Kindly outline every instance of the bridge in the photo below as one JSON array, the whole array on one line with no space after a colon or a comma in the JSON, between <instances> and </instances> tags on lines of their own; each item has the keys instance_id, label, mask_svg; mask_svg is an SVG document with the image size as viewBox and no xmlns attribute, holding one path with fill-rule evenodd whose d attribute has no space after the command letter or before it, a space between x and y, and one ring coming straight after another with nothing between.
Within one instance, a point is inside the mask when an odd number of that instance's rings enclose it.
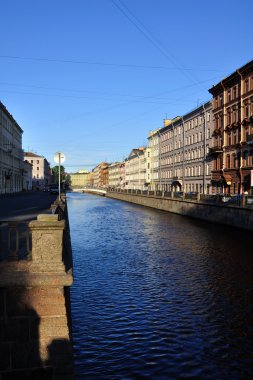
<instances>
[{"instance_id":1,"label":"bridge","mask_svg":"<svg viewBox=\"0 0 253 380\"><path fill-rule=\"evenodd\" d=\"M84 187L86 188L74 189L72 189L72 192L89 193L95 194L103 196L105 196L107 192L107 190L98 188L88 188Z\"/></svg>"}]
</instances>

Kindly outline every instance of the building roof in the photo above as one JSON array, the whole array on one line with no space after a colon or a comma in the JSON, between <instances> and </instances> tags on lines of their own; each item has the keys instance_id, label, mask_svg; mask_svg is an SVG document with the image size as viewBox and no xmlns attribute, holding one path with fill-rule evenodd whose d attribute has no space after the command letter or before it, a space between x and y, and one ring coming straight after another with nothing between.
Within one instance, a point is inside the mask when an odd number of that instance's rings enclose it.
<instances>
[{"instance_id":1,"label":"building roof","mask_svg":"<svg viewBox=\"0 0 253 380\"><path fill-rule=\"evenodd\" d=\"M11 114L10 113L1 101L0 102L0 110L1 108L3 112L7 114L7 115L12 121L15 125L21 132L22 134L23 132L23 130L22 129Z\"/></svg>"},{"instance_id":2,"label":"building roof","mask_svg":"<svg viewBox=\"0 0 253 380\"><path fill-rule=\"evenodd\" d=\"M43 158L45 157L36 154L32 152L24 152L24 156L35 157Z\"/></svg>"},{"instance_id":3,"label":"building roof","mask_svg":"<svg viewBox=\"0 0 253 380\"><path fill-rule=\"evenodd\" d=\"M236 69L233 73L228 76L224 78L219 82L215 85L211 86L213 87L208 90L213 96L216 96L219 92L223 91L224 86L225 88L236 83L237 80L240 79L240 75L247 75L247 74L252 72L253 70L253 60L251 60L244 65L238 69Z\"/></svg>"}]
</instances>

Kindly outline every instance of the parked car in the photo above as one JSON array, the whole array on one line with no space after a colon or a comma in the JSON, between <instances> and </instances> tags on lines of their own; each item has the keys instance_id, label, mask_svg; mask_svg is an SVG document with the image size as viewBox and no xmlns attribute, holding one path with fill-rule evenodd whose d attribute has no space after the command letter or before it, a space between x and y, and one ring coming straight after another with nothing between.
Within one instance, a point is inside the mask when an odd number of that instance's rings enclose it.
<instances>
[{"instance_id":1,"label":"parked car","mask_svg":"<svg viewBox=\"0 0 253 380\"><path fill-rule=\"evenodd\" d=\"M58 194L59 192L58 186L56 185L52 185L50 188L50 193L53 194Z\"/></svg>"}]
</instances>

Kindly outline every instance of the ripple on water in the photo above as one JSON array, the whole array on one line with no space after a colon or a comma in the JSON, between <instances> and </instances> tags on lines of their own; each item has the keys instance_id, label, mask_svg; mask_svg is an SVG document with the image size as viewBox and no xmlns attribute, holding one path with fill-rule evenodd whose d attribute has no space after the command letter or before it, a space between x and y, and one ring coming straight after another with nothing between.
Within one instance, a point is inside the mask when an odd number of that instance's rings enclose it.
<instances>
[{"instance_id":1,"label":"ripple on water","mask_svg":"<svg viewBox=\"0 0 253 380\"><path fill-rule=\"evenodd\" d=\"M248 233L213 225L162 212L132 205L97 196L71 194L68 198L74 265L74 284L71 290L72 316L76 379L230 379L253 379L253 321L252 317L253 303L253 282L252 278L253 258L248 249L252 240Z\"/></svg>"}]
</instances>

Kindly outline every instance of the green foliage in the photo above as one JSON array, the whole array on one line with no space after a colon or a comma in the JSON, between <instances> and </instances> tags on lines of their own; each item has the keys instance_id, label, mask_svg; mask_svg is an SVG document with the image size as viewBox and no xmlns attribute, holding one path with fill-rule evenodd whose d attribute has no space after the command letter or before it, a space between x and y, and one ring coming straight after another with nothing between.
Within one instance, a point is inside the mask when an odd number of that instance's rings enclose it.
<instances>
[{"instance_id":1,"label":"green foliage","mask_svg":"<svg viewBox=\"0 0 253 380\"><path fill-rule=\"evenodd\" d=\"M59 180L59 165L57 165L52 168L54 180L54 183L58 184ZM61 182L65 180L65 170L64 166L60 165L60 170Z\"/></svg>"}]
</instances>

